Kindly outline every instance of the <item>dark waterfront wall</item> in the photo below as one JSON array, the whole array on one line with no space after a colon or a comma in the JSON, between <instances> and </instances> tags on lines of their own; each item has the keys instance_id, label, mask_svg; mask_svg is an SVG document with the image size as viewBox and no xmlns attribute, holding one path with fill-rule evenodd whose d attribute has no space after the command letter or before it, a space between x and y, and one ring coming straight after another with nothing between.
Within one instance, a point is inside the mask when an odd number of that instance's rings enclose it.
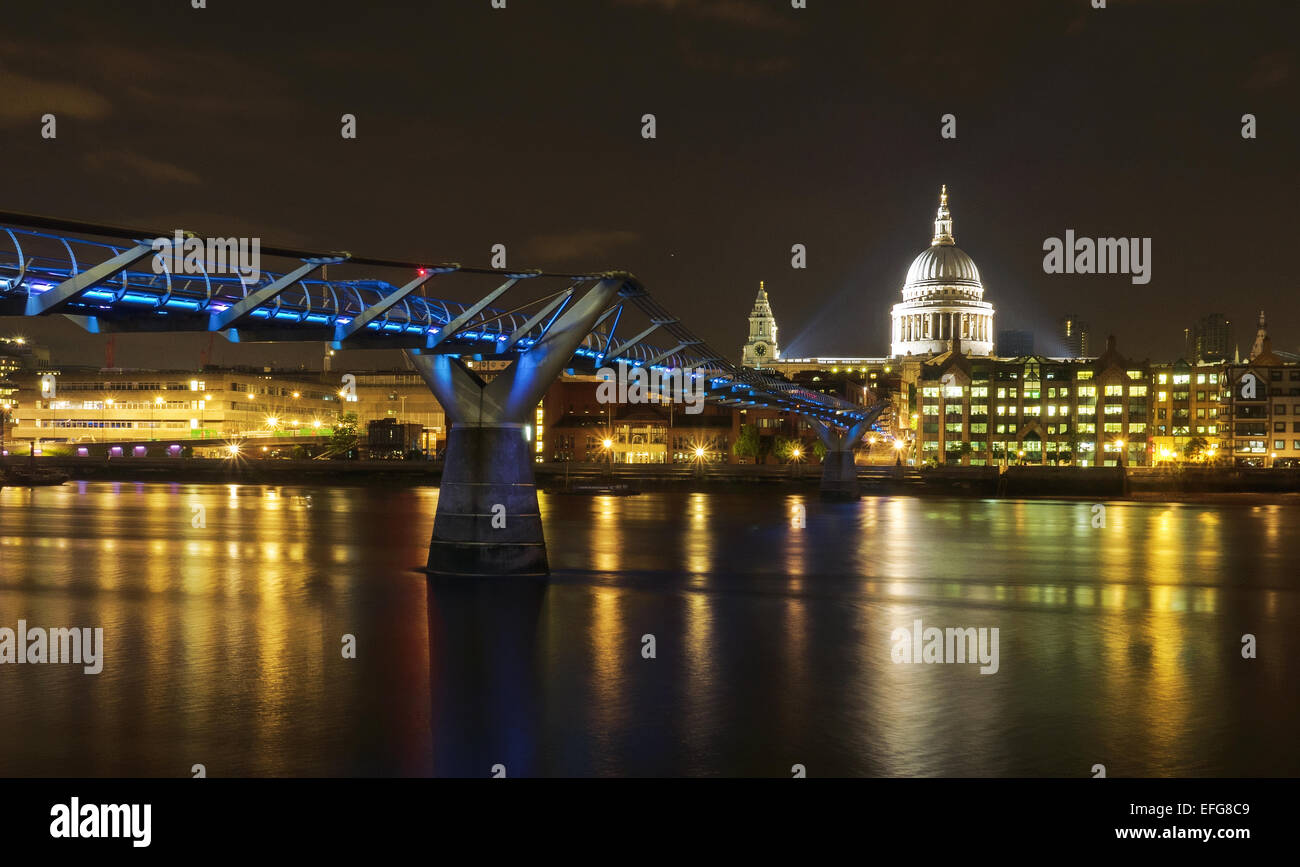
<instances>
[{"instance_id":1,"label":"dark waterfront wall","mask_svg":"<svg viewBox=\"0 0 1300 867\"><path fill-rule=\"evenodd\" d=\"M862 494L934 494L988 497L1120 497L1149 494L1277 494L1300 493L1300 469L1196 468L1179 469L1133 468L1011 467L1001 472L998 467L944 467L920 470L908 467L858 466L858 476ZM52 458L38 458L36 466L64 470L75 480L201 482L252 484L439 485L442 474L442 462L389 460L361 461L225 460L182 458ZM556 493L586 483L615 481L631 490L722 490L755 487L815 491L823 473L820 464L710 465L609 465L573 462L536 464L534 470L539 487ZM27 458L9 457L9 466L27 466Z\"/></svg>"}]
</instances>

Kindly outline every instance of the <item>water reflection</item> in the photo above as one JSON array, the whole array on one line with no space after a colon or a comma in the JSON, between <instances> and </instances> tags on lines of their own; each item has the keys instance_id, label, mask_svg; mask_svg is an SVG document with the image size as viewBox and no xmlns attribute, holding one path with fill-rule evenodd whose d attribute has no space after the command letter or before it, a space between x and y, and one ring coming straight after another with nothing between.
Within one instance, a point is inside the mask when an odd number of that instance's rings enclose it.
<instances>
[{"instance_id":1,"label":"water reflection","mask_svg":"<svg viewBox=\"0 0 1300 867\"><path fill-rule=\"evenodd\" d=\"M797 762L812 775L1084 775L1098 761L1113 775L1292 775L1300 772L1296 746L1297 600L1297 507L1114 503L1097 528L1090 503L868 498L856 504L827 504L798 493L660 493L629 497L542 497L554 576L551 583L430 581L413 569L424 563L438 492L83 482L50 489L0 491L0 625L103 626L106 669L92 678L64 666L0 665L0 775L186 775L200 761L211 775L490 775L499 764L507 775L787 775ZM969 665L898 665L890 660L891 631L919 619L931 627L998 627L1001 670L988 677ZM1256 660L1241 659L1241 636L1250 632L1265 649ZM356 640L357 659L340 654L345 634Z\"/></svg>"}]
</instances>

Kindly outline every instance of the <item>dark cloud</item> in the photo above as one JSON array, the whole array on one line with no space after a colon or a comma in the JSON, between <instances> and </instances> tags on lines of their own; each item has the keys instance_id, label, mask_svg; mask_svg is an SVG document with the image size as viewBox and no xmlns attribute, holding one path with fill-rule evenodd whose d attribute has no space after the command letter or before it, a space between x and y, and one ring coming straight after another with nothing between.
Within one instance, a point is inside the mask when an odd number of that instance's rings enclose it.
<instances>
[{"instance_id":1,"label":"dark cloud","mask_svg":"<svg viewBox=\"0 0 1300 867\"><path fill-rule=\"evenodd\" d=\"M610 259L617 255L625 255L629 246L641 241L641 235L635 231L593 229L566 233L539 235L529 239L524 245L523 252L529 262L544 266L552 264L606 267L617 264Z\"/></svg>"}]
</instances>

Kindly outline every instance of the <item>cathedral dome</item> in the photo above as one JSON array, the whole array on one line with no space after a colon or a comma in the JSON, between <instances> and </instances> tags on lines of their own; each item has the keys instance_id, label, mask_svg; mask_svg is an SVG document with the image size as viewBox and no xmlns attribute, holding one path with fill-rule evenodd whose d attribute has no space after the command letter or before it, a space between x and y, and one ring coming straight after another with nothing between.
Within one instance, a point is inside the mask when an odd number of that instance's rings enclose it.
<instances>
[{"instance_id":1,"label":"cathedral dome","mask_svg":"<svg viewBox=\"0 0 1300 867\"><path fill-rule=\"evenodd\" d=\"M970 256L956 246L936 244L925 250L914 259L907 273L904 290L918 288L952 286L968 287L983 290L978 269Z\"/></svg>"}]
</instances>

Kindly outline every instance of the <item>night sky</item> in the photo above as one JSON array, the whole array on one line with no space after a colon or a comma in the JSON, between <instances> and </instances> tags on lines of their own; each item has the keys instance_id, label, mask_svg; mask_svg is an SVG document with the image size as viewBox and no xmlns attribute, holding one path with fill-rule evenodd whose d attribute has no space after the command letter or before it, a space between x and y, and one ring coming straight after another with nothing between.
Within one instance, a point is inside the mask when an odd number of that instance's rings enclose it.
<instances>
[{"instance_id":1,"label":"night sky","mask_svg":"<svg viewBox=\"0 0 1300 867\"><path fill-rule=\"evenodd\" d=\"M1098 11L1086 0L876 2L813 0L797 11L785 0L510 0L503 11L482 0L411 3L212 0L200 11L189 2L15 2L0 31L0 149L5 172L0 209L169 231L178 225L205 235L253 235L270 244L486 266L493 243L507 245L510 267L632 271L673 311L719 349L738 358L758 280L767 282L785 355L887 354L891 307L911 259L929 243L940 184L949 188L956 241L977 263L1000 328L1034 329L1040 352L1061 352L1050 336L1055 319L1070 311L1093 323L1095 345L1114 332L1124 352L1159 359L1182 353L1182 329L1207 312L1227 314L1243 351L1250 346L1259 309L1267 310L1276 349L1300 349L1299 69L1295 44L1300 7L1294 0L1110 0ZM1073 228L1079 235L1152 237L1153 280L1139 287L1126 276L1048 276L1042 269L1044 239ZM5 320L0 334L22 333L49 343L59 361L102 364L103 342L66 323ZM192 368L203 339L129 336L117 340L118 365ZM320 364L320 346L234 346L218 340L217 363ZM397 366L396 352L349 353L346 366ZM41 140L40 116L57 115L58 139ZM339 136L343 113L357 115L357 140ZM808 269L789 267L794 243L807 245ZM944 113L957 116L957 140L939 137ZM641 138L641 116L656 114L658 139ZM1257 116L1258 139L1243 140L1241 115Z\"/></svg>"}]
</instances>

